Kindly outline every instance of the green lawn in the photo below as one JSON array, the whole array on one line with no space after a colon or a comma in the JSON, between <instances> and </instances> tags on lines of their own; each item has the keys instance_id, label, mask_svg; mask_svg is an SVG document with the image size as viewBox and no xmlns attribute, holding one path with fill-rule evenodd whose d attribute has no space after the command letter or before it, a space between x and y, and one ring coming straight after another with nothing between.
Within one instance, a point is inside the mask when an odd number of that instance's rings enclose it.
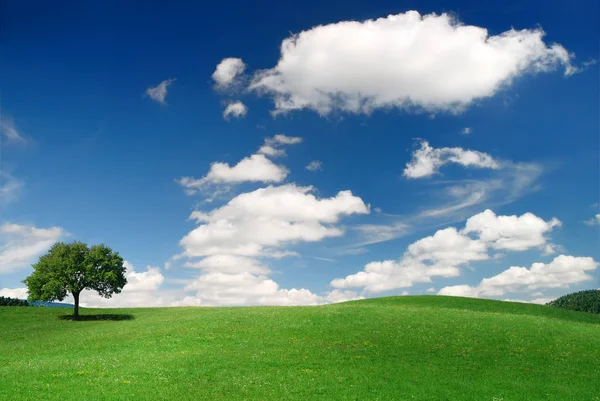
<instances>
[{"instance_id":1,"label":"green lawn","mask_svg":"<svg viewBox=\"0 0 600 401\"><path fill-rule=\"evenodd\" d=\"M82 309L82 315L115 314L132 316L130 320L92 320L75 322L58 318L72 312L68 309L0 307L0 399L62 400L119 399L231 400L235 399L412 400L600 400L600 315L568 311L545 306L436 296L382 298L317 307Z\"/></svg>"}]
</instances>

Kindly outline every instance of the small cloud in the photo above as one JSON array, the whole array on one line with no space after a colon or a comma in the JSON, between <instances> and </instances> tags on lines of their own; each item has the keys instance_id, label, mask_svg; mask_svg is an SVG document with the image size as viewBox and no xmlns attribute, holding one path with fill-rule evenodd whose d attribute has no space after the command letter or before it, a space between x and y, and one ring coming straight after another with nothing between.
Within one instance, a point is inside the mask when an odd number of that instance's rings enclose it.
<instances>
[{"instance_id":1,"label":"small cloud","mask_svg":"<svg viewBox=\"0 0 600 401\"><path fill-rule=\"evenodd\" d=\"M434 293L438 290L435 287L431 287L427 289L426 292L429 293Z\"/></svg>"},{"instance_id":2,"label":"small cloud","mask_svg":"<svg viewBox=\"0 0 600 401\"><path fill-rule=\"evenodd\" d=\"M584 225L585 224L589 226L600 225L600 214L596 214L594 217L588 220L584 221Z\"/></svg>"},{"instance_id":3,"label":"small cloud","mask_svg":"<svg viewBox=\"0 0 600 401\"><path fill-rule=\"evenodd\" d=\"M321 171L322 169L322 162L320 161L311 161L305 168L309 171L314 172Z\"/></svg>"},{"instance_id":4,"label":"small cloud","mask_svg":"<svg viewBox=\"0 0 600 401\"><path fill-rule=\"evenodd\" d=\"M472 133L472 128L470 127L466 127L460 132L464 135L468 135Z\"/></svg>"},{"instance_id":5,"label":"small cloud","mask_svg":"<svg viewBox=\"0 0 600 401\"><path fill-rule=\"evenodd\" d=\"M284 156L286 153L281 147L284 145L290 145L297 144L302 142L302 137L295 137L287 136L283 134L278 134L273 137L265 138L264 144L257 153L272 157Z\"/></svg>"},{"instance_id":6,"label":"small cloud","mask_svg":"<svg viewBox=\"0 0 600 401\"><path fill-rule=\"evenodd\" d=\"M405 178L414 179L429 177L438 173L440 167L452 163L458 164L464 167L470 167L494 169L499 169L500 165L492 156L486 153L457 147L452 147L434 148L429 145L428 141L420 140L420 148L415 150L412 155L412 160L405 165L404 174Z\"/></svg>"},{"instance_id":7,"label":"small cloud","mask_svg":"<svg viewBox=\"0 0 600 401\"><path fill-rule=\"evenodd\" d=\"M168 86L172 84L176 79L168 79L163 81L155 87L150 87L146 90L145 94L153 100L161 104L166 104L165 99L167 95L167 91Z\"/></svg>"},{"instance_id":8,"label":"small cloud","mask_svg":"<svg viewBox=\"0 0 600 401\"><path fill-rule=\"evenodd\" d=\"M218 89L226 89L232 86L236 83L236 79L243 73L246 67L245 63L239 58L225 58L217 65L216 69L212 75L212 79L214 80L215 84Z\"/></svg>"},{"instance_id":9,"label":"small cloud","mask_svg":"<svg viewBox=\"0 0 600 401\"><path fill-rule=\"evenodd\" d=\"M238 118L242 117L246 115L248 110L245 104L240 101L236 101L236 102L229 103L226 107L223 113L223 118L227 120L231 116Z\"/></svg>"}]
</instances>

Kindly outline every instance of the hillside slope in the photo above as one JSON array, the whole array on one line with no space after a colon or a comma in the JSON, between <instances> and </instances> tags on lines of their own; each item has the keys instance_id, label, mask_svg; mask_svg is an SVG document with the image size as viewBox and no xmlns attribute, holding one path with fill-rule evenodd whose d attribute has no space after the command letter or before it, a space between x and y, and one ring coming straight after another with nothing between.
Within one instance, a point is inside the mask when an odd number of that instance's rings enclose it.
<instances>
[{"instance_id":1,"label":"hillside slope","mask_svg":"<svg viewBox=\"0 0 600 401\"><path fill-rule=\"evenodd\" d=\"M600 316L535 305L435 296L381 298L317 307L193 308L133 309L87 309L82 312L96 320L75 322L58 318L71 311L45 308L0 308L0 399L129 399L230 400L234 399L423 400L599 400L600 390Z\"/></svg>"}]
</instances>

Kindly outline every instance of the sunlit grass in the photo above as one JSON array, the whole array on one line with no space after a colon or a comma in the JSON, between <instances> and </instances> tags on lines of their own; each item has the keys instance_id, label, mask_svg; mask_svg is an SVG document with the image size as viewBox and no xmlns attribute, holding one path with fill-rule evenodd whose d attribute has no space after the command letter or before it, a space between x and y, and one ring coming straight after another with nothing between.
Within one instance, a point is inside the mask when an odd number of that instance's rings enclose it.
<instances>
[{"instance_id":1,"label":"sunlit grass","mask_svg":"<svg viewBox=\"0 0 600 401\"><path fill-rule=\"evenodd\" d=\"M113 309L86 309L81 313L95 317L78 322L58 318L70 312L60 309L0 307L0 399L72 400L93 399L199 399L220 400L244 399L405 400L600 400L600 316L562 310L544 306L434 296L384 298L318 307Z\"/></svg>"}]
</instances>

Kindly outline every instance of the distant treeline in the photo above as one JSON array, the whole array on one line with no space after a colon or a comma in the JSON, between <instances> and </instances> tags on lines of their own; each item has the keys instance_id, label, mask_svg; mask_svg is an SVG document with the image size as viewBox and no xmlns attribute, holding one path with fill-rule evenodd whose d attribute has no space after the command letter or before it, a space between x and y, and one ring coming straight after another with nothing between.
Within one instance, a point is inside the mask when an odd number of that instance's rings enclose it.
<instances>
[{"instance_id":1,"label":"distant treeline","mask_svg":"<svg viewBox=\"0 0 600 401\"><path fill-rule=\"evenodd\" d=\"M15 298L0 296L0 306L30 306L29 302L28 301Z\"/></svg>"},{"instance_id":2,"label":"distant treeline","mask_svg":"<svg viewBox=\"0 0 600 401\"><path fill-rule=\"evenodd\" d=\"M59 308L73 308L73 304L60 303L56 302L35 301L35 302L28 303L32 306L42 307Z\"/></svg>"},{"instance_id":3,"label":"distant treeline","mask_svg":"<svg viewBox=\"0 0 600 401\"><path fill-rule=\"evenodd\" d=\"M63 308L72 308L73 306L72 304L68 304L55 302L46 302L42 301L28 302L28 301L15 298L0 296L0 306L33 306L40 307Z\"/></svg>"},{"instance_id":4,"label":"distant treeline","mask_svg":"<svg viewBox=\"0 0 600 401\"><path fill-rule=\"evenodd\" d=\"M555 307L578 311L600 314L600 290L587 290L566 295L558 298L548 304Z\"/></svg>"}]
</instances>

